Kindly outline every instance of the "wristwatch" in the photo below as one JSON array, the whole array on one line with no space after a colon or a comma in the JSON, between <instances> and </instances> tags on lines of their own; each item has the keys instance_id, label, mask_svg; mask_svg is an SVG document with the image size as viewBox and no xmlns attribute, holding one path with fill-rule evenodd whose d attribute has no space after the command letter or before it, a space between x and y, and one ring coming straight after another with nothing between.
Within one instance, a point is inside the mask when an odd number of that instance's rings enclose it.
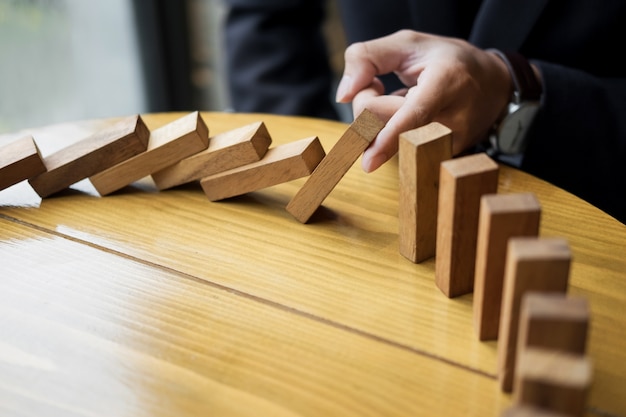
<instances>
[{"instance_id":1,"label":"wristwatch","mask_svg":"<svg viewBox=\"0 0 626 417\"><path fill-rule=\"evenodd\" d=\"M541 84L537 79L531 66L524 56L516 52L489 49L504 61L510 72L514 86L514 92L505 114L491 131L489 140L495 154L520 154L524 151L527 141L527 133L539 108L542 93Z\"/></svg>"}]
</instances>

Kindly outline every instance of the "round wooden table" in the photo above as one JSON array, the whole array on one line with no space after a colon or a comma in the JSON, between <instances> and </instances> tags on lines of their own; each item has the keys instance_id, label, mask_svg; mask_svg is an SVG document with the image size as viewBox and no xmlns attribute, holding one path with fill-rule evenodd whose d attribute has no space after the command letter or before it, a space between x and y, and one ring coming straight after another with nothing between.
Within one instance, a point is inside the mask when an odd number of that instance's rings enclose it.
<instances>
[{"instance_id":1,"label":"round wooden table","mask_svg":"<svg viewBox=\"0 0 626 417\"><path fill-rule=\"evenodd\" d=\"M300 224L284 208L307 179L303 178L223 201L209 202L197 183L158 192L149 177L106 197L100 197L86 179L59 195L41 200L25 181L0 192L0 415L127 416L496 416L511 404L511 396L500 391L496 376L496 342L479 342L472 325L472 294L448 300L434 284L434 258L415 265L398 253L398 171L396 158L373 173L365 174L357 161L330 194L310 224ZM498 193L534 192L542 206L540 236L566 237L573 254L569 293L589 298L592 317L588 348L594 367L594 379L588 402L588 415L626 415L626 226L567 192L512 168L500 166ZM273 138L272 146L317 135L328 152L348 125L317 119L270 115L204 112L211 135L262 120ZM29 130L45 155L113 123L116 118L62 124ZM151 130L180 117L182 113L141 115ZM0 136L0 145L24 133Z\"/></svg>"}]
</instances>

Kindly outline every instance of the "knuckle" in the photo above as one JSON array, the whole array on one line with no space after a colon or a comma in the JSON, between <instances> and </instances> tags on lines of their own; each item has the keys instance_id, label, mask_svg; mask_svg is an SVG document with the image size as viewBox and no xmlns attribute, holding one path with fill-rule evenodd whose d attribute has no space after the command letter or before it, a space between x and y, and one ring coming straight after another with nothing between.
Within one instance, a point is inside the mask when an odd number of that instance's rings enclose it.
<instances>
[{"instance_id":1,"label":"knuckle","mask_svg":"<svg viewBox=\"0 0 626 417\"><path fill-rule=\"evenodd\" d=\"M350 59L359 58L367 54L367 47L364 42L356 42L349 45L345 50L344 55L346 59Z\"/></svg>"}]
</instances>

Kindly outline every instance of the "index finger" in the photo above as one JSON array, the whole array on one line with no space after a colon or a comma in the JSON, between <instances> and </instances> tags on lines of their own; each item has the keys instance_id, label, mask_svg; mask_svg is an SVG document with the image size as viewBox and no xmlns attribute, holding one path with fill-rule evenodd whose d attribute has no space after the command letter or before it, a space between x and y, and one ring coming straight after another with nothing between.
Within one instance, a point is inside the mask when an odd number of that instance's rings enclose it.
<instances>
[{"instance_id":1,"label":"index finger","mask_svg":"<svg viewBox=\"0 0 626 417\"><path fill-rule=\"evenodd\" d=\"M347 48L344 55L345 65L343 75L338 87L336 98L337 102L350 102L359 91L369 86L376 76L391 73L399 69L406 55L404 48L398 46L399 42L396 38L401 35L397 33L388 36L365 42L360 42L352 44Z\"/></svg>"},{"instance_id":2,"label":"index finger","mask_svg":"<svg viewBox=\"0 0 626 417\"><path fill-rule=\"evenodd\" d=\"M439 77L436 73L432 77L423 72L416 86L409 89L404 101L397 109L364 154L362 163L365 171L370 172L375 170L397 153L399 136L402 133L425 125L432 121L446 104L447 100L442 82L443 78Z\"/></svg>"}]
</instances>

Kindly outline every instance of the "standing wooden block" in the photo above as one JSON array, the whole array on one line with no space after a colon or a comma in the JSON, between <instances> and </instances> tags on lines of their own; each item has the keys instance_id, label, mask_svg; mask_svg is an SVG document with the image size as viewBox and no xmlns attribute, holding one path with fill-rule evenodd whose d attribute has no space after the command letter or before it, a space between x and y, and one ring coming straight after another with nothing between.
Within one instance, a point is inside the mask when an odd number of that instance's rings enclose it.
<instances>
[{"instance_id":1,"label":"standing wooden block","mask_svg":"<svg viewBox=\"0 0 626 417\"><path fill-rule=\"evenodd\" d=\"M436 226L440 168L441 163L452 158L452 133L450 129L440 123L434 122L427 125L401 134L399 142L399 251L405 257L415 263L425 260L434 256L436 247Z\"/></svg>"},{"instance_id":2,"label":"standing wooden block","mask_svg":"<svg viewBox=\"0 0 626 417\"><path fill-rule=\"evenodd\" d=\"M43 158L47 171L28 180L30 184L40 197L44 198L67 188L73 184L106 169L146 150L149 138L149 131L139 114L124 119L110 127L102 130L76 143Z\"/></svg>"},{"instance_id":3,"label":"standing wooden block","mask_svg":"<svg viewBox=\"0 0 626 417\"><path fill-rule=\"evenodd\" d=\"M197 110L151 132L147 150L116 165L91 177L90 181L101 195L106 195L116 191L142 178L176 163L184 158L206 149L209 142L209 129Z\"/></svg>"},{"instance_id":4,"label":"standing wooden block","mask_svg":"<svg viewBox=\"0 0 626 417\"><path fill-rule=\"evenodd\" d=\"M537 236L539 232L541 208L538 200L533 193L517 193L515 194L492 194L481 197L477 242L473 311L474 326L480 340L494 340L498 338L502 293L507 245L509 238L517 236Z\"/></svg>"},{"instance_id":5,"label":"standing wooden block","mask_svg":"<svg viewBox=\"0 0 626 417\"><path fill-rule=\"evenodd\" d=\"M32 136L29 135L16 140L4 146L0 147L0 191L17 183L35 176L46 171L40 152Z\"/></svg>"},{"instance_id":6,"label":"standing wooden block","mask_svg":"<svg viewBox=\"0 0 626 417\"><path fill-rule=\"evenodd\" d=\"M215 201L250 192L310 175L323 158L325 153L317 136L270 148L261 160L253 163L204 178L200 182L205 194L211 201Z\"/></svg>"},{"instance_id":7,"label":"standing wooden block","mask_svg":"<svg viewBox=\"0 0 626 417\"><path fill-rule=\"evenodd\" d=\"M522 298L526 292L533 291L566 293L568 285L571 260L571 254L567 241L561 238L516 237L509 239L506 260L499 337L497 348L499 382L503 391L511 393L515 368L520 311Z\"/></svg>"},{"instance_id":8,"label":"standing wooden block","mask_svg":"<svg viewBox=\"0 0 626 417\"><path fill-rule=\"evenodd\" d=\"M476 245L481 197L486 194L492 194L497 192L499 169L497 163L484 153L478 153L442 162L440 169L440 184L438 202L435 278L437 287L448 297L455 297L472 292L474 283L474 275L476 252Z\"/></svg>"},{"instance_id":9,"label":"standing wooden block","mask_svg":"<svg viewBox=\"0 0 626 417\"><path fill-rule=\"evenodd\" d=\"M287 205L286 210L302 223L306 223L328 195L358 158L373 140L384 126L384 122L371 112L365 108L353 122L317 167L302 187Z\"/></svg>"},{"instance_id":10,"label":"standing wooden block","mask_svg":"<svg viewBox=\"0 0 626 417\"><path fill-rule=\"evenodd\" d=\"M562 293L527 292L523 297L520 312L517 349L518 354L528 347L550 349L574 354L585 355L586 347L590 316L587 299L583 297L569 297Z\"/></svg>"},{"instance_id":11,"label":"standing wooden block","mask_svg":"<svg viewBox=\"0 0 626 417\"><path fill-rule=\"evenodd\" d=\"M515 382L516 388L513 395L513 400L516 404L533 406L561 413L570 416L585 416L586 401L592 380L592 365L590 359L583 355L575 355L549 349L527 348L520 356L520 360Z\"/></svg>"},{"instance_id":12,"label":"standing wooden block","mask_svg":"<svg viewBox=\"0 0 626 417\"><path fill-rule=\"evenodd\" d=\"M265 155L272 141L271 137L263 122L256 122L218 134L210 138L208 147L204 150L194 154L169 167L152 174L153 179L158 189L163 190L194 181L225 171L258 161Z\"/></svg>"}]
</instances>

